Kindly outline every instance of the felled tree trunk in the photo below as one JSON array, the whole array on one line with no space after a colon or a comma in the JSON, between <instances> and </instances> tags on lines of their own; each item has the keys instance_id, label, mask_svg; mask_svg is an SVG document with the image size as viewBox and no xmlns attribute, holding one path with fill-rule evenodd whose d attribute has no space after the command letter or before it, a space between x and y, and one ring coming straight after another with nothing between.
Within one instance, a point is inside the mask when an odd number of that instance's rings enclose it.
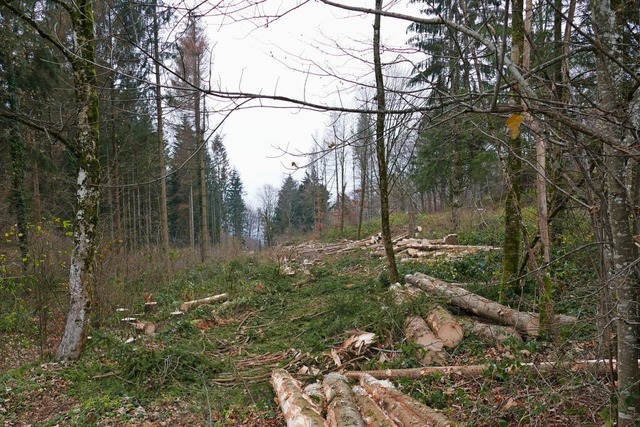
<instances>
[{"instance_id":1,"label":"felled tree trunk","mask_svg":"<svg viewBox=\"0 0 640 427\"><path fill-rule=\"evenodd\" d=\"M226 301L228 298L228 294L224 293L225 294L221 294L201 299L184 302L180 307L180 311L185 312L195 308L201 305L211 304L213 303Z\"/></svg>"},{"instance_id":2,"label":"felled tree trunk","mask_svg":"<svg viewBox=\"0 0 640 427\"><path fill-rule=\"evenodd\" d=\"M409 316L406 321L404 328L405 336L420 349L419 361L426 366L436 364L443 364L446 360L443 348L443 343L429 328L425 320L417 316Z\"/></svg>"},{"instance_id":3,"label":"felled tree trunk","mask_svg":"<svg viewBox=\"0 0 640 427\"><path fill-rule=\"evenodd\" d=\"M375 402L363 387L359 386L353 386L354 399L359 408L362 417L368 427L395 427L397 426Z\"/></svg>"},{"instance_id":4,"label":"felled tree trunk","mask_svg":"<svg viewBox=\"0 0 640 427\"><path fill-rule=\"evenodd\" d=\"M455 348L464 339L464 331L462 327L446 309L440 306L436 306L433 310L430 311L426 320L427 324L435 334L442 342L445 347L450 348Z\"/></svg>"},{"instance_id":5,"label":"felled tree trunk","mask_svg":"<svg viewBox=\"0 0 640 427\"><path fill-rule=\"evenodd\" d=\"M327 401L327 422L330 427L365 427L365 424L359 412L355 402L353 393L342 374L335 372L325 375L323 382L323 387Z\"/></svg>"},{"instance_id":6,"label":"felled tree trunk","mask_svg":"<svg viewBox=\"0 0 640 427\"><path fill-rule=\"evenodd\" d=\"M433 426L442 427L455 425L440 413L435 410L396 390L390 382L377 380L373 376L365 375L360 378L360 382L362 386L373 398L380 406L386 410L392 420L403 427L416 427Z\"/></svg>"},{"instance_id":7,"label":"felled tree trunk","mask_svg":"<svg viewBox=\"0 0 640 427\"><path fill-rule=\"evenodd\" d=\"M368 376L373 377L380 380L404 378L411 379L420 379L434 374L447 375L456 375L468 379L476 379L482 377L493 369L495 369L495 365L489 364L484 364L480 365L452 366L435 366L419 368L355 371L345 372L346 378L362 378ZM548 372L557 369L562 369L574 371L587 371L597 375L602 375L617 371L617 361L614 359L592 359L588 360L552 362L528 363L522 363L515 365L507 373L514 373L521 369L533 369L537 372ZM638 365L640 368L640 360L637 360Z\"/></svg>"},{"instance_id":8,"label":"felled tree trunk","mask_svg":"<svg viewBox=\"0 0 640 427\"><path fill-rule=\"evenodd\" d=\"M484 323L468 319L461 320L461 321L465 329L473 333L480 338L491 341L503 341L512 338L521 341L522 339L521 335L514 327Z\"/></svg>"},{"instance_id":9,"label":"felled tree trunk","mask_svg":"<svg viewBox=\"0 0 640 427\"><path fill-rule=\"evenodd\" d=\"M420 368L393 369L361 371L349 371L344 374L347 378L360 378L366 375L379 379L395 379L399 378L416 379L421 379L433 374L452 375L457 375L469 379L474 379L482 377L483 373L488 369L489 365L469 365L465 366L432 366Z\"/></svg>"},{"instance_id":10,"label":"felled tree trunk","mask_svg":"<svg viewBox=\"0 0 640 427\"><path fill-rule=\"evenodd\" d=\"M292 377L289 373L282 369L277 369L272 372L271 381L288 427L326 427L327 425L316 406L306 394L302 390L299 382Z\"/></svg>"},{"instance_id":11,"label":"felled tree trunk","mask_svg":"<svg viewBox=\"0 0 640 427\"><path fill-rule=\"evenodd\" d=\"M420 274L414 275L407 275L404 280L429 292L440 294L445 296L454 304L473 313L490 319L505 325L513 326L520 332L532 336L537 336L539 332L539 321L537 316L533 314L524 312L520 312L503 305L480 296L458 286L453 285L428 276Z\"/></svg>"}]
</instances>

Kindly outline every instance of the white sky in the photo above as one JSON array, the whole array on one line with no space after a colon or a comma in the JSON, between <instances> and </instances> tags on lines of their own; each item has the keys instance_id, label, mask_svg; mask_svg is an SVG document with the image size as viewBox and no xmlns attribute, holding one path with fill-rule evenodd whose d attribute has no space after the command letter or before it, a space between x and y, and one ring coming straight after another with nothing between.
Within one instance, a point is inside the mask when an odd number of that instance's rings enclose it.
<instances>
[{"instance_id":1,"label":"white sky","mask_svg":"<svg viewBox=\"0 0 640 427\"><path fill-rule=\"evenodd\" d=\"M373 17L350 13L315 2L309 3L265 27L256 28L256 24L248 21L230 23L210 20L207 27L209 40L213 46L213 69L214 89L280 95L325 104L355 107L353 85L330 76L318 76L321 67L329 74L337 74L347 80L369 83L373 82L371 45ZM304 159L281 153L283 149L293 152L307 152L313 146L313 138L322 139L329 114L299 109L251 108L234 112L223 124L221 132L231 165L238 169L247 194L246 200L254 206L258 205L258 193L264 184L270 184L279 189L283 180L290 171L291 162L304 163ZM408 22L383 18L381 35L385 44L402 46L409 37L406 32ZM284 10L297 2L291 0L269 1L265 4ZM404 1L392 10L402 13L415 12L415 6L408 10ZM210 117L212 127L221 119L218 114ZM293 174L297 180L304 176L303 170ZM338 46L349 49L347 54L339 53ZM365 5L362 0L351 4ZM293 107L286 104L277 104L281 107ZM372 8L373 0L365 4Z\"/></svg>"}]
</instances>

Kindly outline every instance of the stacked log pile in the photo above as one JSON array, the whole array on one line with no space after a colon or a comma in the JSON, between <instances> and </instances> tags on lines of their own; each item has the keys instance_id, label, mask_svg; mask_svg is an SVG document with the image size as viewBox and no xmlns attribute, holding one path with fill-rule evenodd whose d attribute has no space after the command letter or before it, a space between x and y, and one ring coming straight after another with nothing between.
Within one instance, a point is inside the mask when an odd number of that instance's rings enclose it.
<instances>
[{"instance_id":1,"label":"stacked log pile","mask_svg":"<svg viewBox=\"0 0 640 427\"><path fill-rule=\"evenodd\" d=\"M288 427L322 426L327 427L362 427L366 426L395 427L456 426L454 422L448 420L442 413L423 404L396 389L390 382L378 380L367 374L360 376L358 385L350 386L346 377L339 373L330 373L323 379L324 402L316 404L302 387L300 383L284 370L273 370L271 382ZM320 407L326 407L326 414L321 413Z\"/></svg>"},{"instance_id":2,"label":"stacked log pile","mask_svg":"<svg viewBox=\"0 0 640 427\"><path fill-rule=\"evenodd\" d=\"M299 245L282 247L278 253L278 257L282 262L284 275L295 275L295 270L291 264L300 263L310 264L326 256L352 253L358 251L364 251L378 257L385 257L385 251L380 233L368 238L354 241L350 240L344 240L340 242L328 244L323 244L316 242L309 242ZM500 248L490 246L468 245L459 245L457 235L453 234L448 235L441 239L428 239L410 238L408 233L404 233L392 238L395 253L401 263L417 262L421 260L435 258L455 259L482 252L497 250ZM306 268L306 265L301 265L302 269Z\"/></svg>"}]
</instances>

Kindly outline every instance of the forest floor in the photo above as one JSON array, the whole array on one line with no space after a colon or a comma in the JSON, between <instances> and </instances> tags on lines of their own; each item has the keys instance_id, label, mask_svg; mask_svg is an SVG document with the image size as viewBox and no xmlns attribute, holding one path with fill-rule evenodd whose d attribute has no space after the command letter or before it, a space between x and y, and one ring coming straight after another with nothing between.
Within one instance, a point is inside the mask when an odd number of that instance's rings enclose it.
<instances>
[{"instance_id":1,"label":"forest floor","mask_svg":"<svg viewBox=\"0 0 640 427\"><path fill-rule=\"evenodd\" d=\"M407 368L420 366L418 350L403 339L403 320L410 314L424 315L437 301L427 297L396 305L391 295L384 261L363 251L323 258L307 269L293 263L295 274L283 274L281 256L246 255L232 261L207 264L153 289L158 308L154 313L143 314L143 289L134 288L127 307L108 307L113 315L94 326L84 354L79 361L65 366L40 357L34 340L15 334L4 338L0 348L0 426L281 426L285 424L269 381L271 370L281 366L307 384L320 380L328 371ZM520 362L567 361L594 358L593 322L586 321L559 331L553 341L538 340L487 342L469 335L458 348L447 351L447 365L491 364L492 368L480 379L473 380L437 374L416 380L401 379L394 381L397 389L440 411L450 419L467 426L593 426L610 425L612 378L564 368L545 372L529 369L516 369ZM401 275L420 271L447 279L472 283L489 298L496 295L491 279L499 267L499 253L480 253L464 259L428 260L401 267ZM590 292L577 282L565 288L555 301L559 310L588 320L594 304L588 300ZM183 301L223 293L230 295L228 304L203 305L178 317L171 314ZM125 316L134 316L156 324L156 334L148 337L120 319ZM342 346L348 338L363 331L376 333L374 343L356 348ZM532 303L525 289L510 301L526 308ZM336 352L342 364L336 367Z\"/></svg>"}]
</instances>

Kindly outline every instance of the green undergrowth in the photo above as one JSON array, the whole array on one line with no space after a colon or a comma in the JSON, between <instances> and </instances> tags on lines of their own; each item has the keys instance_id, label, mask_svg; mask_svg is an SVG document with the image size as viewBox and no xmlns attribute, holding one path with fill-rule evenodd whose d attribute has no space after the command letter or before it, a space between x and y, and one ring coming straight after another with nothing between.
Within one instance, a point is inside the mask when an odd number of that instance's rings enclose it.
<instances>
[{"instance_id":1,"label":"green undergrowth","mask_svg":"<svg viewBox=\"0 0 640 427\"><path fill-rule=\"evenodd\" d=\"M178 275L165 284L155 285L153 295L159 309L143 315L145 285L141 283L130 297L126 312L113 312L93 330L81 360L66 367L49 368L34 364L1 376L0 406L11 396L13 407L27 411L29 396L44 386L41 381L57 381L70 403L56 417L37 425L126 425L156 413L154 420L169 422L169 411L186 411L194 417L189 425L241 425L232 423L256 413L265 418L275 417L277 410L268 375L274 367L283 367L292 372L304 372L303 381L312 382L336 368L330 350L338 348L349 336L364 331L376 333L376 341L372 347L340 354L349 369L418 368L419 350L405 341L402 330L407 315L426 315L434 305L448 302L426 295L400 305L393 302L384 261L359 252L326 258L310 267L307 275L298 264L295 276L282 275L277 261L267 257L243 255L231 261L206 264ZM582 421L593 412L588 402L573 401L572 391L597 395L598 403L607 396L593 386L594 379L571 372L558 371L546 376L530 370L512 371L519 364L558 355L572 361L589 355L592 326L584 325L561 332L558 345L540 341L490 343L470 335L456 349L448 350L448 363L457 365L489 363L484 380L471 381L436 374L420 380L395 381L400 390L471 425L544 425L549 410L569 412ZM580 266L592 258L591 249L571 252L589 242L574 236L553 256L560 259L552 267L556 285L554 296L559 311L582 315L593 308L589 285L595 276ZM499 250L453 260L438 259L418 264L400 265L401 276L419 271L445 280L468 283L469 288L493 300L498 296L496 284L501 270ZM459 236L465 243L496 244L491 218L483 218L484 224L475 234L472 226ZM182 302L223 293L229 294L226 304L203 305L180 316L172 314ZM527 277L519 291L506 302L535 310L535 282ZM152 338L137 332L120 319L128 315L156 323L157 333ZM433 233L447 234L434 229L439 222L432 218Z\"/></svg>"}]
</instances>

